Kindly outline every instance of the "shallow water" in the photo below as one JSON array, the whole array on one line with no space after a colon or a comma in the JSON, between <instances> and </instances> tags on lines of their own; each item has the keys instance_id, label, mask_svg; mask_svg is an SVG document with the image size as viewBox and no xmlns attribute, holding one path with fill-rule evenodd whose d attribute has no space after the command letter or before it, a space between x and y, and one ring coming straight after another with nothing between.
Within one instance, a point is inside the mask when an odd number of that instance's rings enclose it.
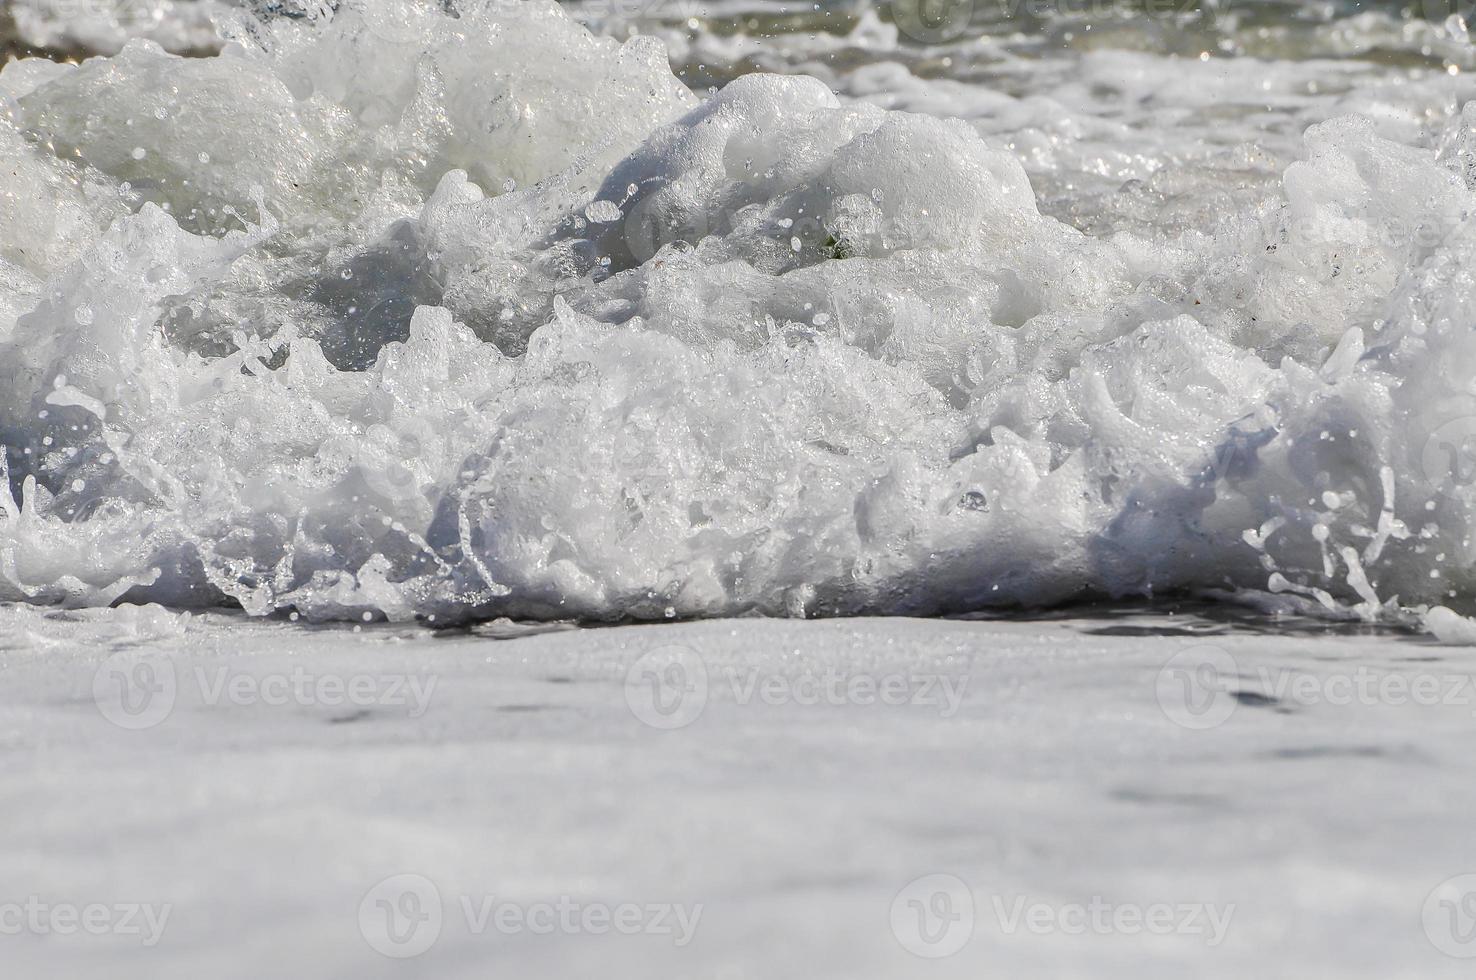
<instances>
[{"instance_id":1,"label":"shallow water","mask_svg":"<svg viewBox=\"0 0 1476 980\"><path fill-rule=\"evenodd\" d=\"M88 606L127 598L328 620L651 619L768 614L942 613L1173 593L1232 598L1258 607L1426 627L1463 639L1473 593L1473 265L1470 48L1461 20L1336 5L974 5L954 6L457 2L354 0L327 10L24 0L12 8L16 34L33 48L118 52L77 65L17 60L0 73L0 432L12 494L0 500L0 598Z\"/></svg>"},{"instance_id":2,"label":"shallow water","mask_svg":"<svg viewBox=\"0 0 1476 980\"><path fill-rule=\"evenodd\" d=\"M723 620L510 636L509 625L433 632L408 624L306 627L236 615L175 613L155 607L63 610L1 607L0 796L13 829L0 844L2 910L33 896L48 907L145 904L163 932L58 933L50 924L0 935L0 951L13 971L84 977L436 976L538 975L772 977L1466 977L1473 944L1457 901L1471 894L1472 709L1471 652L1408 637L1230 629L1219 615L1100 609L1100 617L964 623L937 619ZM527 910L561 901L597 908L670 902L701 915L689 936L646 927L629 935L477 917L485 901ZM1150 931L1129 920L1079 918L1093 902L1143 915L1163 905L1199 908ZM1029 928L1011 914L1021 899L1046 913ZM936 917L920 933L913 900Z\"/></svg>"}]
</instances>

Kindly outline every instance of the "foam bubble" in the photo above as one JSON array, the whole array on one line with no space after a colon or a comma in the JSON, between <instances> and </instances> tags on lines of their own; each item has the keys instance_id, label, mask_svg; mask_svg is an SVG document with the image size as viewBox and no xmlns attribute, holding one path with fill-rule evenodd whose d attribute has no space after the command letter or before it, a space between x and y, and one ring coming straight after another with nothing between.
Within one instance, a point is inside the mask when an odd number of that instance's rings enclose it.
<instances>
[{"instance_id":1,"label":"foam bubble","mask_svg":"<svg viewBox=\"0 0 1476 980\"><path fill-rule=\"evenodd\" d=\"M1470 611L1476 408L1468 391L1476 241L1465 161L1469 114L1428 133L1356 113L1322 122L1287 144L1288 165L1166 158L1084 212L1036 195L1042 158L967 121L892 110L803 76L744 75L701 101L671 76L658 43L593 37L553 4L504 0L442 8L363 0L326 15L238 25L219 57L184 60L145 40L76 67L17 61L0 73L0 182L0 423L10 494L0 496L0 596L90 606L128 598L189 607L231 601L256 614L290 610L310 618L515 616L637 618L733 614L925 613L1100 595L1252 590L1334 613L1409 619L1429 604Z\"/></svg>"}]
</instances>

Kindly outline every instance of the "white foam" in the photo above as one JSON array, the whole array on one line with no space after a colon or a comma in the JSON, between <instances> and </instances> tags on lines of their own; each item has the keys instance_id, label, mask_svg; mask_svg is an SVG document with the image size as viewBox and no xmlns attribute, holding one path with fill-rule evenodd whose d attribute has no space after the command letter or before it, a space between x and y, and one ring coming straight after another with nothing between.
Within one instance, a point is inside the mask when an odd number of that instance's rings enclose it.
<instances>
[{"instance_id":1,"label":"white foam","mask_svg":"<svg viewBox=\"0 0 1476 980\"><path fill-rule=\"evenodd\" d=\"M255 614L292 608L310 617L519 615L659 618L740 613L942 612L988 604L1209 589L1302 593L1366 616L1408 617L1430 603L1464 608L1473 586L1469 305L1476 301L1465 122L1441 101L1466 83L1427 72L1381 103L1353 69L1335 99L1305 94L1320 66L1246 60L1200 79L1163 55L1106 53L1078 59L1079 86L1019 99L964 85L847 75L844 97L811 77L748 74L700 101L670 75L658 43L592 37L552 3L459 3L459 16L394 0L365 0L316 19L237 22L220 57L183 60L144 40L77 67L15 62L1 74L0 421L15 496L0 523L0 596L88 604L138 598L190 606L233 599ZM1172 119L1201 124L1259 74L1290 100L1274 141L1259 149L1175 138ZM1107 81L1129 102L1164 101L1129 127L1104 121ZM886 110L875 101L937 109L943 96L973 106L958 119ZM1077 187L1099 147L1098 184Z\"/></svg>"}]
</instances>

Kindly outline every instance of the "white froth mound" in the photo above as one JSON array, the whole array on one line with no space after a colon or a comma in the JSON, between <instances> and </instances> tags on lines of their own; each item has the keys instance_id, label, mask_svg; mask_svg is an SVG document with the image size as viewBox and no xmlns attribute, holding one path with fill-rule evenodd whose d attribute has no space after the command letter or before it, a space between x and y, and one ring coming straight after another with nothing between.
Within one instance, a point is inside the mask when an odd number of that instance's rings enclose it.
<instances>
[{"instance_id":1,"label":"white froth mound","mask_svg":"<svg viewBox=\"0 0 1476 980\"><path fill-rule=\"evenodd\" d=\"M516 616L596 618L935 611L1171 590L1263 590L1369 616L1467 604L1476 591L1475 224L1476 118L1453 124L1439 146L1392 143L1358 116L1314 126L1276 197L1207 231L1094 239L1040 212L1021 164L962 123L842 102L815 79L750 74L701 102L672 77L656 41L595 39L550 2L459 2L459 16L398 0L344 2L330 20L238 21L220 57L184 60L145 40L79 66L22 60L0 72L0 422L11 493L0 495L0 598L101 605L122 597L192 606L234 600L253 613L293 610L311 618Z\"/></svg>"}]
</instances>

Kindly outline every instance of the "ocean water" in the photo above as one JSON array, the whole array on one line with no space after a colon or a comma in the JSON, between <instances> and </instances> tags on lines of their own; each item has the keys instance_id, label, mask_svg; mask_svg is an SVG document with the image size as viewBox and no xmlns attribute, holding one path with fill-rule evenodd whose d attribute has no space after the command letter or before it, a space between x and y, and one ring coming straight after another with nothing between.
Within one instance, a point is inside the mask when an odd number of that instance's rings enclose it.
<instances>
[{"instance_id":1,"label":"ocean water","mask_svg":"<svg viewBox=\"0 0 1476 980\"><path fill-rule=\"evenodd\" d=\"M11 61L0 76L0 371L0 597L43 604L104 605L122 599L324 619L455 621L496 616L630 621L729 614L935 613L1186 592L1465 633L1473 583L1473 270L1471 50L1462 18L1327 4L831 6L369 0L314 6L24 0L11 7L13 44L103 58Z\"/></svg>"},{"instance_id":2,"label":"ocean water","mask_svg":"<svg viewBox=\"0 0 1476 980\"><path fill-rule=\"evenodd\" d=\"M1476 955L1475 793L1476 379L1476 61L1461 4L1143 0L912 0L807 4L761 0L240 0L0 0L0 772L0 973L86 978L457 977L912 978L1459 978Z\"/></svg>"},{"instance_id":3,"label":"ocean water","mask_svg":"<svg viewBox=\"0 0 1476 980\"><path fill-rule=\"evenodd\" d=\"M1465 634L1475 588L1475 294L1473 53L1459 12L1287 3L851 4L354 0L230 6L162 0L18 0L8 8L10 47L52 55L9 62L0 79L0 599L80 606L144 601L324 620L454 622L493 617L630 621L734 615L928 614L1186 593Z\"/></svg>"}]
</instances>

